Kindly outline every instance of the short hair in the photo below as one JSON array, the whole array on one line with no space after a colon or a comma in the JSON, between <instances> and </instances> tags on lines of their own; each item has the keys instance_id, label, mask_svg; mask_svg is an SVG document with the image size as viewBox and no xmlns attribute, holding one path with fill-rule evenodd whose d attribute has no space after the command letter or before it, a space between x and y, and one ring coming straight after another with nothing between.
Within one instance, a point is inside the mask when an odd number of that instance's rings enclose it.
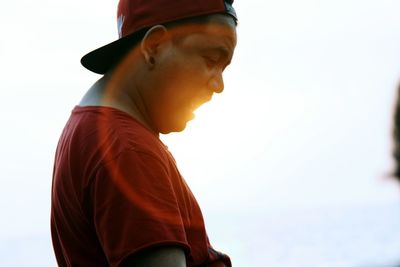
<instances>
[{"instance_id":1,"label":"short hair","mask_svg":"<svg viewBox=\"0 0 400 267\"><path fill-rule=\"evenodd\" d=\"M131 50L137 46L143 39L147 32L151 27L146 27L124 38L124 42L121 45L121 52L117 55L115 57L114 63L109 70L112 72L115 68ZM168 29L172 29L177 27L186 25L191 24L205 24L209 22L211 13L207 15L198 16L186 18L162 24ZM180 36L174 36L174 41L180 40ZM235 23L237 26L237 20L232 17ZM231 16L227 14L220 13L227 16Z\"/></svg>"},{"instance_id":2,"label":"short hair","mask_svg":"<svg viewBox=\"0 0 400 267\"><path fill-rule=\"evenodd\" d=\"M210 22L212 14L208 14L210 15L207 15L192 17L182 19L163 24L166 28L172 30L177 27L182 26L193 24L201 25L202 24L206 24ZM181 33L172 35L173 41L178 42L185 38L182 37L188 36L187 35L186 31ZM237 25L237 20L233 17L228 14L221 13L221 14L232 18L235 24L236 27Z\"/></svg>"}]
</instances>

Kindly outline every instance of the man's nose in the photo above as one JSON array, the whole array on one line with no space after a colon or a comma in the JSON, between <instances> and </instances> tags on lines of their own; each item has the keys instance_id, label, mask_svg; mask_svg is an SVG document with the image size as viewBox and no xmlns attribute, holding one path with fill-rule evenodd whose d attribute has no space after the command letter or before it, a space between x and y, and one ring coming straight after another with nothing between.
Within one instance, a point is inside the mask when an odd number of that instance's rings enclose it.
<instances>
[{"instance_id":1,"label":"man's nose","mask_svg":"<svg viewBox=\"0 0 400 267\"><path fill-rule=\"evenodd\" d=\"M224 83L223 79L222 74L218 74L211 78L209 82L209 89L214 92L217 93L221 93L224 89Z\"/></svg>"}]
</instances>

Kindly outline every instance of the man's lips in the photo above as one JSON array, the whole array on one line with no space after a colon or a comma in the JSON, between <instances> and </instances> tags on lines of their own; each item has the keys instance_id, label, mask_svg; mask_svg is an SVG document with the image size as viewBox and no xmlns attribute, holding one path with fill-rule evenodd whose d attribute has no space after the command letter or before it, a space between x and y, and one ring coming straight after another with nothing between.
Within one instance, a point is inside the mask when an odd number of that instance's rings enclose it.
<instances>
[{"instance_id":1,"label":"man's lips","mask_svg":"<svg viewBox=\"0 0 400 267\"><path fill-rule=\"evenodd\" d=\"M212 99L212 95L207 95L209 96L205 96L196 98L190 102L190 109L193 111L197 109L205 103L210 101Z\"/></svg>"}]
</instances>

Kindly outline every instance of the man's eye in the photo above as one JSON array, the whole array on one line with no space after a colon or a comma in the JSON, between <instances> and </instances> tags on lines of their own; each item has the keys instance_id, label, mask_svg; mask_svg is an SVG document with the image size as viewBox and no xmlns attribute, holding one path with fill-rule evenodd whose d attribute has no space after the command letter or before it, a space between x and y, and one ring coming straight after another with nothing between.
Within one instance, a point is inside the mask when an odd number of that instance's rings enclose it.
<instances>
[{"instance_id":1,"label":"man's eye","mask_svg":"<svg viewBox=\"0 0 400 267\"><path fill-rule=\"evenodd\" d=\"M215 67L213 66L217 65L218 61L215 59L211 57L207 56L204 57L204 58L207 66L210 67Z\"/></svg>"}]
</instances>

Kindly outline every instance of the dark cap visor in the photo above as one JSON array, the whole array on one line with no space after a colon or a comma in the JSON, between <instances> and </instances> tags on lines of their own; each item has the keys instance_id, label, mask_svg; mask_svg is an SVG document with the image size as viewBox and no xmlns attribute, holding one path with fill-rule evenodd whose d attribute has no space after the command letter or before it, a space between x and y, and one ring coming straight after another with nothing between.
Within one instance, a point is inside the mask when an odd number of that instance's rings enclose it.
<instances>
[{"instance_id":1,"label":"dark cap visor","mask_svg":"<svg viewBox=\"0 0 400 267\"><path fill-rule=\"evenodd\" d=\"M144 29L110 43L92 51L81 58L81 64L86 68L98 74L104 74L107 72L120 61L122 57L140 41L143 37L147 30L148 29Z\"/></svg>"}]
</instances>

